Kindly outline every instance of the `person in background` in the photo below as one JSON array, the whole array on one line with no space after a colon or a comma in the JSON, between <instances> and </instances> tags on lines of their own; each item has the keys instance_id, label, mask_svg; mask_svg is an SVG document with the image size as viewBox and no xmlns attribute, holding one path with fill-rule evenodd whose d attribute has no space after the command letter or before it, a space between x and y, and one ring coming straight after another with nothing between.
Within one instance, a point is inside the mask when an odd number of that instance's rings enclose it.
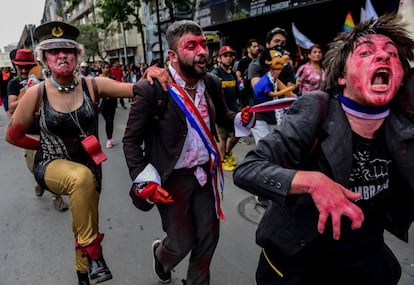
<instances>
[{"instance_id":1,"label":"person in background","mask_svg":"<svg viewBox=\"0 0 414 285\"><path fill-rule=\"evenodd\" d=\"M98 76L102 73L101 66L103 61L95 61L91 67L90 70L94 75L94 76Z\"/></svg>"},{"instance_id":2,"label":"person in background","mask_svg":"<svg viewBox=\"0 0 414 285\"><path fill-rule=\"evenodd\" d=\"M322 63L323 56L323 52L322 48L319 44L315 44L310 47L308 55L308 62L304 64L299 67L296 73L296 81L299 82L299 88L298 95L303 95L311 91L318 90L320 89L325 78L325 69Z\"/></svg>"},{"instance_id":3,"label":"person in background","mask_svg":"<svg viewBox=\"0 0 414 285\"><path fill-rule=\"evenodd\" d=\"M237 85L237 77L235 73L232 69L236 53L232 47L228 46L223 46L219 49L218 56L218 67L214 68L210 73L217 75L221 80L224 96L224 100L228 108L235 113L239 112L239 106L237 101L239 93ZM217 126L217 130L219 138L219 142L218 146L222 160L222 166L225 171L233 171L237 163L232 151L234 147L240 139L234 135L234 131L223 127Z\"/></svg>"},{"instance_id":4,"label":"person in background","mask_svg":"<svg viewBox=\"0 0 414 285\"><path fill-rule=\"evenodd\" d=\"M50 70L50 77L28 89L14 111L6 131L6 141L19 147L36 150L33 170L36 181L42 188L59 195L68 195L70 200L70 208L72 216L72 228L74 237L75 265L79 285L96 284L113 278L107 265L103 256L102 243L104 234L99 231L99 200L102 187L102 163L106 158L99 143L98 134L98 114L95 102L104 97L133 97L132 84L119 82L103 77L80 77L75 74L78 62L84 53L83 47L76 40L80 32L75 26L59 21L53 21L37 26L33 33L38 42L37 53L41 62ZM28 131L33 124L39 127L40 139L29 135Z\"/></svg>"},{"instance_id":5,"label":"person in background","mask_svg":"<svg viewBox=\"0 0 414 285\"><path fill-rule=\"evenodd\" d=\"M147 63L141 63L139 66L139 71L140 77L138 78L142 78L141 77L145 72L148 67Z\"/></svg>"},{"instance_id":6,"label":"person in background","mask_svg":"<svg viewBox=\"0 0 414 285\"><path fill-rule=\"evenodd\" d=\"M208 71L210 71L217 67L218 67L218 51L216 50L214 50L209 58L208 65Z\"/></svg>"},{"instance_id":7,"label":"person in background","mask_svg":"<svg viewBox=\"0 0 414 285\"><path fill-rule=\"evenodd\" d=\"M278 115L280 119L281 110L262 112L257 114L257 118L255 126L252 129L252 133L256 144L276 127ZM287 33L283 28L277 27L268 32L266 38L265 48L269 50L274 48L280 51L286 51ZM254 86L269 70L269 66L262 61L260 55L255 59L253 59L248 68L248 78L252 91L252 96L254 93ZM286 85L290 86L294 84L294 71L291 65L287 64L278 76L279 80ZM268 95L265 100L259 100L253 95L253 104L258 104L275 99ZM256 202L260 205L266 207L267 205L267 201L256 195Z\"/></svg>"},{"instance_id":8,"label":"person in background","mask_svg":"<svg viewBox=\"0 0 414 285\"><path fill-rule=\"evenodd\" d=\"M43 80L41 73L41 68L36 62L32 51L28 49L18 49L11 60L17 72L17 76L10 81L9 81L7 90L8 94L9 108L10 117L13 114L20 100L24 96L27 89ZM24 156L27 168L33 175L34 156L35 158L36 151L31 149L24 149ZM68 210L68 205L60 195L53 194L52 198L54 207L57 210L62 212ZM40 185L36 183L35 190L35 194L37 197L41 197L45 190ZM39 136L39 131L37 128L33 127L28 132L29 134ZM30 73L30 71L38 68L39 72Z\"/></svg>"},{"instance_id":9,"label":"person in background","mask_svg":"<svg viewBox=\"0 0 414 285\"><path fill-rule=\"evenodd\" d=\"M2 73L0 79L0 91L1 99L5 112L7 113L9 109L8 102L7 88L8 84L13 78L13 76L10 70L10 67L2 67L1 69Z\"/></svg>"},{"instance_id":10,"label":"person in background","mask_svg":"<svg viewBox=\"0 0 414 285\"><path fill-rule=\"evenodd\" d=\"M246 46L246 53L239 61L236 72L237 78L239 84L240 94L240 103L241 107L249 106L253 106L253 96L249 80L247 80L248 71L248 67L252 60L258 57L259 53L259 42L255 39L248 39Z\"/></svg>"},{"instance_id":11,"label":"person in background","mask_svg":"<svg viewBox=\"0 0 414 285\"><path fill-rule=\"evenodd\" d=\"M105 131L107 139L106 144L106 148L111 148L116 145L116 142L113 140L114 122L117 104L117 98L113 98L105 97L106 98L101 98L99 104L99 108L100 112L104 118L105 122ZM101 66L102 73L98 76L114 79L110 75L109 68L110 70L110 65L108 61L104 61Z\"/></svg>"},{"instance_id":12,"label":"person in background","mask_svg":"<svg viewBox=\"0 0 414 285\"><path fill-rule=\"evenodd\" d=\"M123 82L123 70L119 62L119 60L115 60L112 64L111 68L110 69L110 74L112 78L119 82ZM122 108L125 109L126 109L124 98L119 98L119 102Z\"/></svg>"},{"instance_id":13,"label":"person in background","mask_svg":"<svg viewBox=\"0 0 414 285\"><path fill-rule=\"evenodd\" d=\"M124 67L123 72L123 82L132 82L132 73L131 66L128 64L127 63Z\"/></svg>"},{"instance_id":14,"label":"person in background","mask_svg":"<svg viewBox=\"0 0 414 285\"><path fill-rule=\"evenodd\" d=\"M215 142L216 132L216 124L231 129L235 128L237 133L248 133L248 129L254 122L254 115L246 109L237 114L229 110L224 103L220 79L206 71L209 52L206 38L201 28L195 21L183 20L171 23L167 30L166 35L169 49L168 53L171 63L167 68L149 67L146 79L141 79L134 87L135 98L130 111L123 141L124 154L133 183L131 190L132 196L156 204L162 221L162 227L166 234L164 239L154 241L152 245L153 267L157 279L163 283L171 283L171 271L190 253L186 282L189 285L210 285L210 265L219 237L219 219L224 217L220 204L219 186L216 182L222 181L221 159ZM156 103L156 91L162 87L152 80L153 74L169 85L169 96L161 118L154 126L153 114Z\"/></svg>"},{"instance_id":15,"label":"person in background","mask_svg":"<svg viewBox=\"0 0 414 285\"><path fill-rule=\"evenodd\" d=\"M86 61L82 61L84 62L81 62L78 74L81 77L94 77L95 75L94 73L90 71L89 65Z\"/></svg>"},{"instance_id":16,"label":"person in background","mask_svg":"<svg viewBox=\"0 0 414 285\"><path fill-rule=\"evenodd\" d=\"M275 127L277 123L277 119L276 117L278 113L274 111L269 111L267 112L262 112L257 114L257 119L256 124L252 131L256 145L260 139L261 139L271 132ZM276 27L267 33L265 49L276 49L284 53L286 50L287 33L283 28ZM269 71L269 66L262 61L259 56L249 64L248 71L248 76L252 88L254 89L255 84ZM287 63L278 77L287 87L295 84L294 73L293 67ZM265 100L259 100L255 98L254 104L262 103L265 101L273 100L273 97L268 96Z\"/></svg>"},{"instance_id":17,"label":"person in background","mask_svg":"<svg viewBox=\"0 0 414 285\"><path fill-rule=\"evenodd\" d=\"M414 178L413 174L414 148L413 134L414 130L414 82L408 77L409 61L414 59L414 42L401 20L401 15L388 14L358 24L349 33L340 33L330 44L324 60L326 68L326 79L321 89L327 92L318 91L302 96L290 107L281 124L277 126L272 134L260 140L255 149L249 152L233 173L234 184L256 195L261 195L271 202L257 229L256 236L257 244L262 247L255 277L255 285L275 285L334 284L397 285L401 275L401 265L384 241L384 230L388 230L402 240L408 242L408 230L414 219Z\"/></svg>"}]
</instances>

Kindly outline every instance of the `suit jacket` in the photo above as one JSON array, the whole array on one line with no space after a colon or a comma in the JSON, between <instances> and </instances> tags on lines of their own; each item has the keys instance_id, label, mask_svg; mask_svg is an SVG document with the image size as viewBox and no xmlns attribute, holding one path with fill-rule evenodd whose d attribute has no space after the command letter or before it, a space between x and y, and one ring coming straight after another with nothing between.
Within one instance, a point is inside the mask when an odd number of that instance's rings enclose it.
<instances>
[{"instance_id":1,"label":"suit jacket","mask_svg":"<svg viewBox=\"0 0 414 285\"><path fill-rule=\"evenodd\" d=\"M298 195L288 195L292 179L298 170L319 170L338 183L347 188L352 166L352 130L338 100L325 93L317 91L303 96L292 105L279 126L270 134L260 141L254 150L248 153L243 162L239 164L233 174L235 184L240 187L254 194L272 200L259 225L256 235L256 242L263 247L275 247L286 255L294 255L311 242L318 234L317 229L318 211L310 195L306 194ZM392 111L390 115L384 120L384 127L387 147L394 165L392 196L387 213L387 229L401 239L407 241L409 227L414 218L414 176L412 172L414 165L414 124L400 113Z\"/></svg>"},{"instance_id":2,"label":"suit jacket","mask_svg":"<svg viewBox=\"0 0 414 285\"><path fill-rule=\"evenodd\" d=\"M147 80L141 80L134 85L134 101L131 107L129 116L123 139L123 147L126 160L132 181L138 176L149 162L155 167L160 175L162 184L168 178L177 162L184 144L188 132L185 114L170 96L166 96L166 107L159 120L155 120L153 116L157 103L155 86L150 85ZM217 125L230 129L234 129L234 118L236 114L228 109L224 102L220 79L216 75L208 74L210 81L215 84L209 87L209 91L205 91L210 119L210 129L215 135Z\"/></svg>"}]
</instances>

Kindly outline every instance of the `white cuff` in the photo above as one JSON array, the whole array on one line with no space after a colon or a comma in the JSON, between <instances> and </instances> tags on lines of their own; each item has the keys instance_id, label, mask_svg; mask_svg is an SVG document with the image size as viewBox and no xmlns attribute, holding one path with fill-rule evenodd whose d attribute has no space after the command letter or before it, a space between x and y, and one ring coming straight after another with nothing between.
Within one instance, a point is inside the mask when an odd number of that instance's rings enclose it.
<instances>
[{"instance_id":1,"label":"white cuff","mask_svg":"<svg viewBox=\"0 0 414 285\"><path fill-rule=\"evenodd\" d=\"M161 185L161 179L159 174L155 167L151 164L148 164L140 174L135 178L134 183L150 182L154 182L160 185Z\"/></svg>"}]
</instances>

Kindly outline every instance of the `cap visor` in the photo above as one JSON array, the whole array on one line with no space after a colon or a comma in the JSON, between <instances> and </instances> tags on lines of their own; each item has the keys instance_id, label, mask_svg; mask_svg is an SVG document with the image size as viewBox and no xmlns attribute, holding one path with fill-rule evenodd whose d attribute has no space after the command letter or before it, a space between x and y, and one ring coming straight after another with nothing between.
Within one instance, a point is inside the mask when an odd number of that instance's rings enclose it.
<instances>
[{"instance_id":1,"label":"cap visor","mask_svg":"<svg viewBox=\"0 0 414 285\"><path fill-rule=\"evenodd\" d=\"M76 48L78 46L76 42L61 41L59 42L52 42L40 44L40 48L43 50L60 49Z\"/></svg>"}]
</instances>

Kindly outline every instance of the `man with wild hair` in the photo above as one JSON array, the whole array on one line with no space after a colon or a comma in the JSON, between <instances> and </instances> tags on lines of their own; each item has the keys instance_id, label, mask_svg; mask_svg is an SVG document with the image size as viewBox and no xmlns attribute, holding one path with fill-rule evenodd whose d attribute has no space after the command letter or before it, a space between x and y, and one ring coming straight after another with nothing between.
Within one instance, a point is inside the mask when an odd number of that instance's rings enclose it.
<instances>
[{"instance_id":1,"label":"man with wild hair","mask_svg":"<svg viewBox=\"0 0 414 285\"><path fill-rule=\"evenodd\" d=\"M248 153L244 160L234 171L234 181L236 185L256 195L260 195L271 202L257 229L256 241L262 248L256 274L256 285L336 284L392 285L397 284L401 274L401 268L397 259L385 243L383 234L385 229L404 241L408 242L408 230L414 218L414 178L412 174L414 157L414 93L413 82L409 77L409 61L414 59L414 40L410 38L399 16L391 14L359 24L348 33L340 33L330 45L325 57L326 79L321 91L315 91L299 98L289 109L282 122L271 135L260 140L255 149Z\"/></svg>"}]
</instances>

